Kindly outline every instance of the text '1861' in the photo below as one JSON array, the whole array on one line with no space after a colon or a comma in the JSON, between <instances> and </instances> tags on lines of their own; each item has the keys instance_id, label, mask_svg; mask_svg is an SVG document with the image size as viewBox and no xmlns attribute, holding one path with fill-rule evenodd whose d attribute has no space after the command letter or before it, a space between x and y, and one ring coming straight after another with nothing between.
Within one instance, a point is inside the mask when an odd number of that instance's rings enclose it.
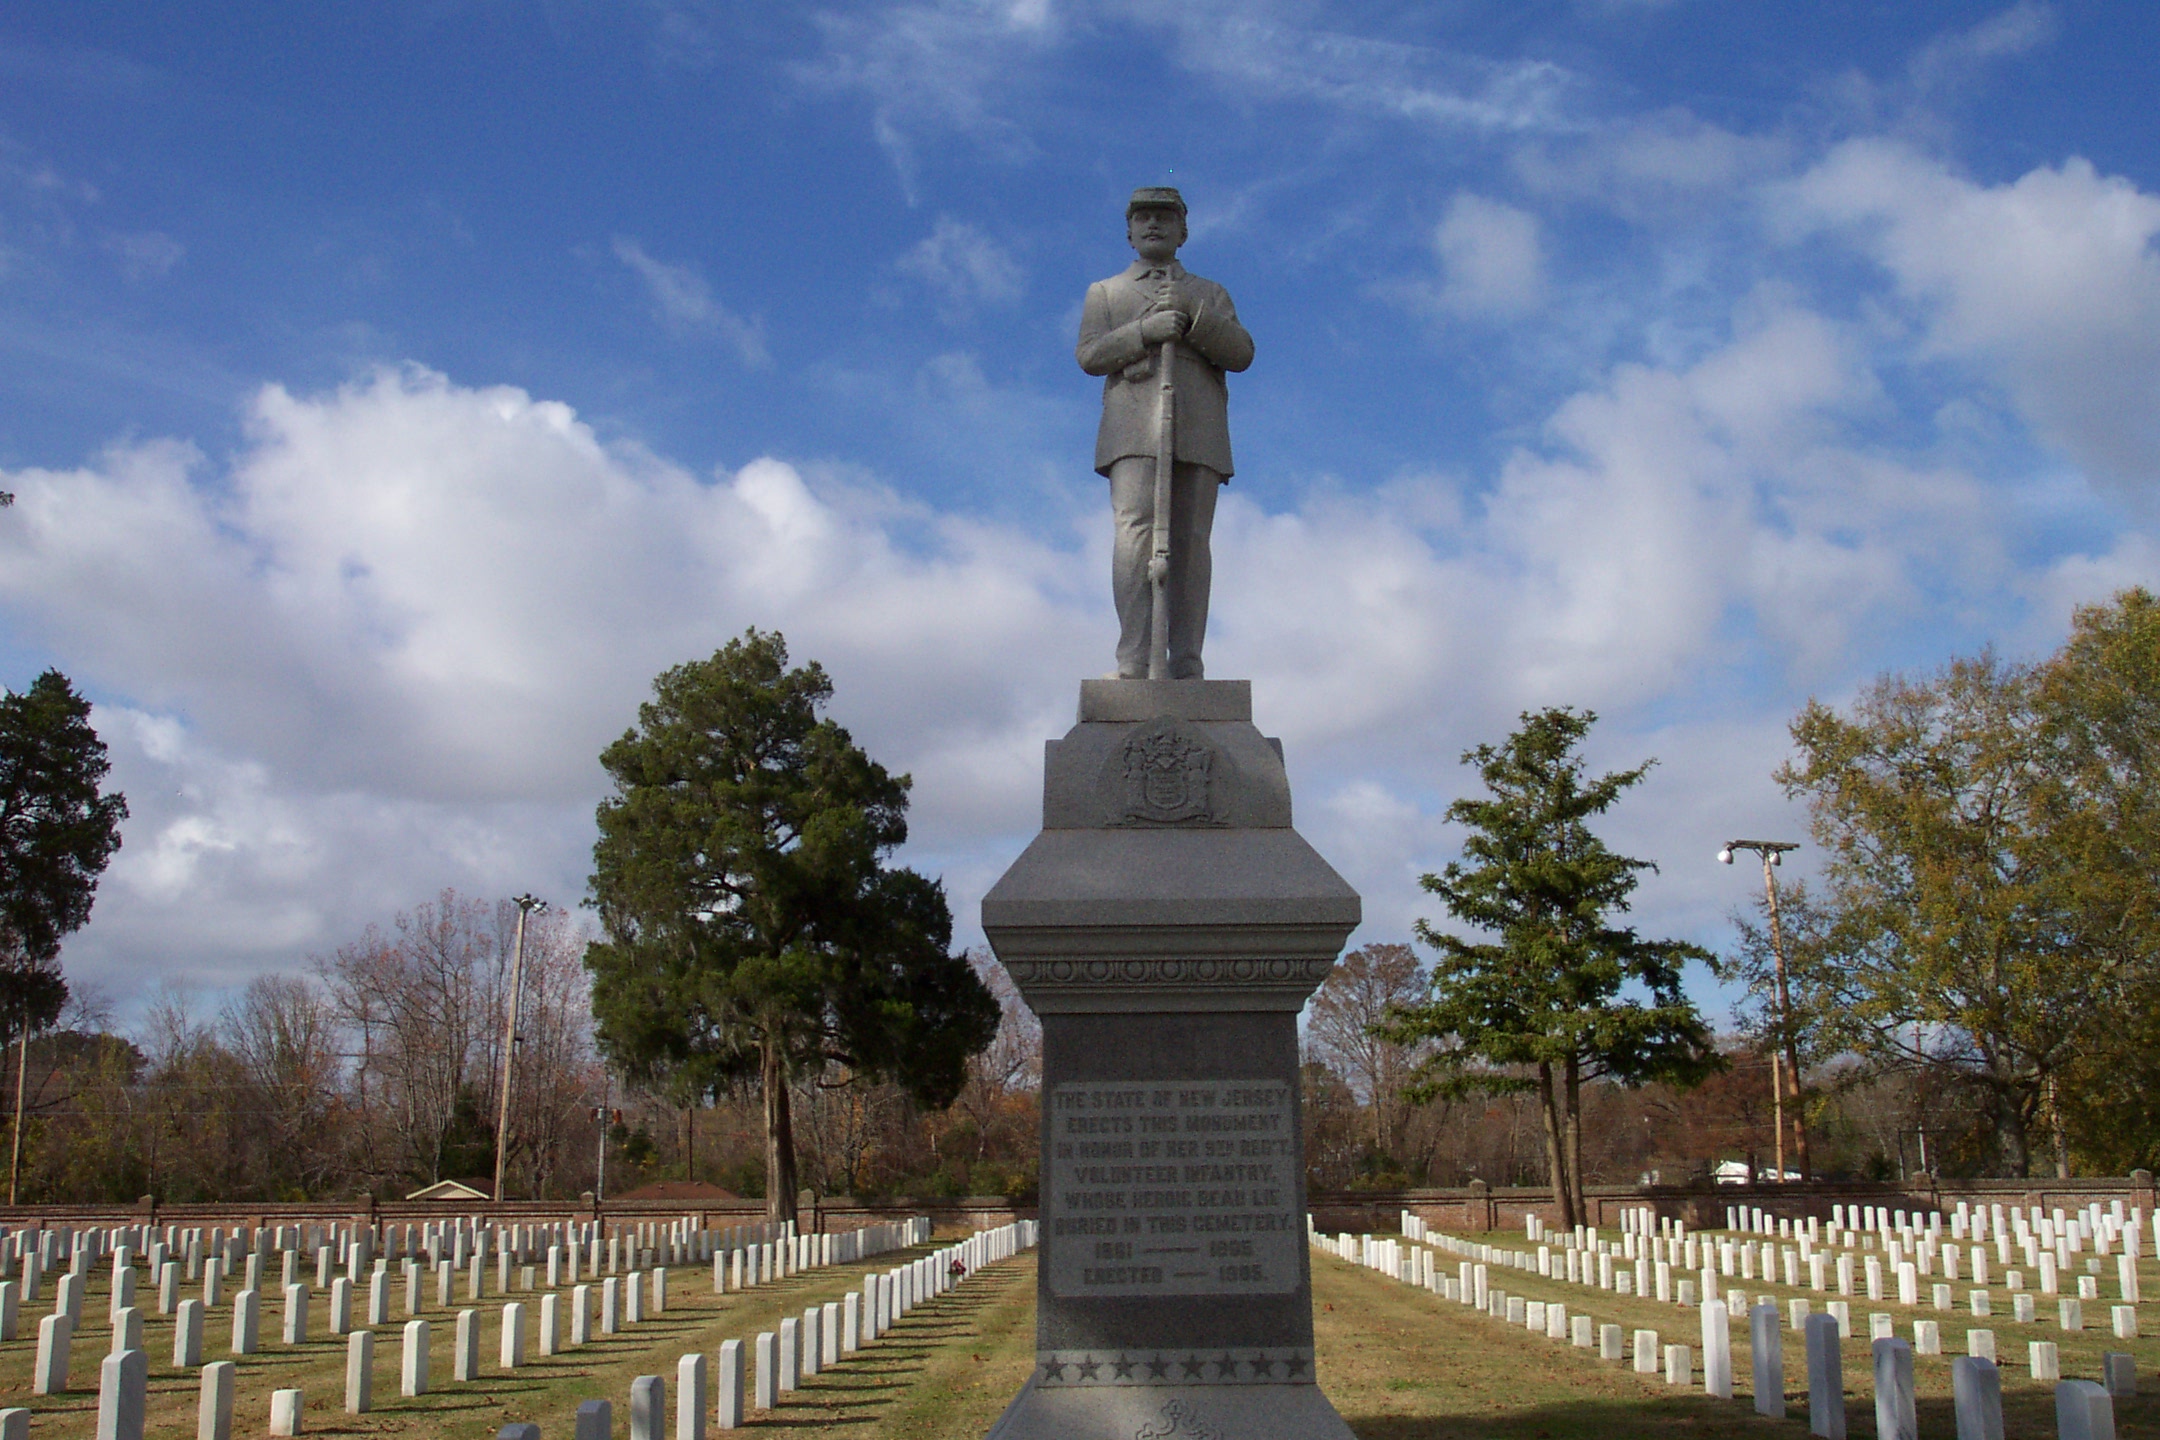
<instances>
[{"instance_id":1,"label":"text '1861'","mask_svg":"<svg viewBox=\"0 0 2160 1440\"><path fill-rule=\"evenodd\" d=\"M1280 1081L1219 1081L1067 1084L1052 1087L1047 1097L1049 1161L1044 1198L1051 1289L1061 1297L1289 1293L1298 1286L1303 1224L1297 1212L1296 1149L1290 1089Z\"/></svg>"}]
</instances>

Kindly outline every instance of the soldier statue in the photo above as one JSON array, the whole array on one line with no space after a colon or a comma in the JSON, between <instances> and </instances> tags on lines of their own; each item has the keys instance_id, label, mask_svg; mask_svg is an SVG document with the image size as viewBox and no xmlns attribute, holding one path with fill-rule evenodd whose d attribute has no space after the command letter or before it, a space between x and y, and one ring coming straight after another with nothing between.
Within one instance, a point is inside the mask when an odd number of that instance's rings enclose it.
<instances>
[{"instance_id":1,"label":"soldier statue","mask_svg":"<svg viewBox=\"0 0 2160 1440\"><path fill-rule=\"evenodd\" d=\"M1144 187L1135 191L1127 207L1128 241L1139 257L1126 271L1089 286L1076 355L1085 373L1106 377L1094 468L1110 481L1114 525L1113 594L1120 627L1115 673L1118 678L1200 679L1211 580L1210 535L1219 487L1232 475L1225 372L1246 370L1254 347L1223 287L1186 271L1175 256L1187 236L1186 207L1176 188ZM1168 517L1157 516L1161 496L1168 497Z\"/></svg>"}]
</instances>

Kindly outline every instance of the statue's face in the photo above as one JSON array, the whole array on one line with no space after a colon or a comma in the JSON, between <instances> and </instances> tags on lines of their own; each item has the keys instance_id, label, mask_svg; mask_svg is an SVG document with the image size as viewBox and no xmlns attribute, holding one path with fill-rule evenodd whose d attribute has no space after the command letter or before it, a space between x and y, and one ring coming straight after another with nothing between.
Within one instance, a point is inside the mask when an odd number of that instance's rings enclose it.
<instances>
[{"instance_id":1,"label":"statue's face","mask_svg":"<svg viewBox=\"0 0 2160 1440\"><path fill-rule=\"evenodd\" d=\"M1128 241L1143 259L1151 263L1162 263L1172 258L1186 238L1187 228L1183 215L1173 207L1143 207L1128 216Z\"/></svg>"}]
</instances>

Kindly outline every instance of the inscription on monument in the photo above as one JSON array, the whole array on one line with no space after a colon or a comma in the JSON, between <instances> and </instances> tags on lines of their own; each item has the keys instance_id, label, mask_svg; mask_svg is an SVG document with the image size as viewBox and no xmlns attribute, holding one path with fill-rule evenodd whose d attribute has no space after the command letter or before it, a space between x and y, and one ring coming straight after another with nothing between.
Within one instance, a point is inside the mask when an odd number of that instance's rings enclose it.
<instances>
[{"instance_id":1,"label":"inscription on monument","mask_svg":"<svg viewBox=\"0 0 2160 1440\"><path fill-rule=\"evenodd\" d=\"M1051 1289L1066 1298L1220 1294L1285 1294L1297 1289L1303 1236L1296 1198L1291 1098L1287 1084L1270 1080L1212 1080L1141 1083L1082 1083L1051 1086L1049 1097L1050 1161L1045 1198Z\"/></svg>"}]
</instances>

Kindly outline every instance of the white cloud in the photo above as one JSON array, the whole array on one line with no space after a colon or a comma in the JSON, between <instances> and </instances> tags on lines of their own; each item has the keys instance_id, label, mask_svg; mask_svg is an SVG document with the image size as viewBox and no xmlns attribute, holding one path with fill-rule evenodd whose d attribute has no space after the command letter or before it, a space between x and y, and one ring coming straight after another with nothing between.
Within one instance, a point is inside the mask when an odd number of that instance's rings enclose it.
<instances>
[{"instance_id":1,"label":"white cloud","mask_svg":"<svg viewBox=\"0 0 2160 1440\"><path fill-rule=\"evenodd\" d=\"M1316 27L1303 23L1303 8L1252 4L1236 3L1129 7L1129 16L1142 25L1170 27L1177 39L1177 60L1183 67L1215 81L1241 101L1262 98L1318 103L1353 114L1397 119L1444 128L1503 133L1543 131L1567 127L1566 104L1576 81L1564 67L1542 60L1495 61L1474 55Z\"/></svg>"},{"instance_id":2,"label":"white cloud","mask_svg":"<svg viewBox=\"0 0 2160 1440\"><path fill-rule=\"evenodd\" d=\"M756 368L768 365L771 359L764 343L762 322L736 316L716 299L704 278L692 267L666 263L651 257L635 239L617 235L611 245L616 256L643 280L656 313L664 323L679 331L706 330L720 335L735 351L744 365Z\"/></svg>"},{"instance_id":3,"label":"white cloud","mask_svg":"<svg viewBox=\"0 0 2160 1440\"><path fill-rule=\"evenodd\" d=\"M160 278L169 272L185 255L185 248L171 237L157 230L133 233L115 233L105 237L103 247L118 259L124 278L132 282Z\"/></svg>"},{"instance_id":4,"label":"white cloud","mask_svg":"<svg viewBox=\"0 0 2160 1440\"><path fill-rule=\"evenodd\" d=\"M766 458L711 478L595 432L566 405L411 368L379 370L322 395L265 387L248 407L244 446L218 468L179 442L122 444L79 469L0 475L20 499L0 533L0 615L93 691L135 812L94 923L70 948L70 967L115 986L147 961L210 985L295 962L447 883L482 894L533 888L566 900L582 891L601 746L628 725L654 674L758 624L835 674L838 715L879 758L917 778L911 860L947 877L960 923L1036 823L1042 740L1068 724L1074 681L1108 662L1107 532L1095 516L1062 545ZM1465 782L1455 757L1532 706L1566 702L1606 712L1613 764L1662 752L1672 796L1642 828L1636 851L1658 860L1707 852L1704 814L1762 812L1764 729L1783 722L1798 685L1848 676L1857 633L1927 606L1995 607L2020 586L2058 598L2135 574L2151 555L2128 547L2044 578L2007 560L1993 482L1881 453L1864 438L1881 393L1851 334L1784 295L1766 291L1741 306L1728 341L1688 367L1622 366L1562 404L1484 487L1426 476L1265 512L1234 486L1219 510L1212 674L1252 676L1263 726L1286 741L1305 831L1365 892L1376 938L1398 938L1426 905L1414 881L1453 849L1438 813ZM1759 700L1699 713L1687 697L1742 660L1768 678ZM1644 900L1645 924L1704 915L1692 893Z\"/></svg>"},{"instance_id":5,"label":"white cloud","mask_svg":"<svg viewBox=\"0 0 2160 1440\"><path fill-rule=\"evenodd\" d=\"M897 269L931 289L939 298L941 312L951 318L962 315L978 306L1007 304L1020 298L1025 275L1018 263L997 243L973 225L941 215L930 234L902 255L896 263Z\"/></svg>"},{"instance_id":6,"label":"white cloud","mask_svg":"<svg viewBox=\"0 0 2160 1440\"><path fill-rule=\"evenodd\" d=\"M861 14L825 12L815 17L825 45L820 57L796 71L799 81L820 92L860 94L871 104L873 135L890 158L911 204L915 199L922 144L955 135L996 160L1012 162L1034 155L1038 147L1022 114L1039 110L1049 62L1076 33L1166 53L1173 65L1217 87L1236 102L1286 101L1370 119L1393 119L1447 130L1520 134L1567 128L1566 106L1576 78L1558 64L1535 59L1506 61L1313 26L1304 6L1246 0L1164 6L1113 0L1054 5L1048 0L927 0Z\"/></svg>"},{"instance_id":7,"label":"white cloud","mask_svg":"<svg viewBox=\"0 0 2160 1440\"><path fill-rule=\"evenodd\" d=\"M1954 174L1946 166L1893 142L1858 140L1844 143L1778 195L1778 214L1797 232L1829 227L1849 236L1887 269L1920 324L1929 354L1972 366L1995 381L2038 433L2096 476L2150 491L2160 477L2160 200L2119 177L2103 177L2084 159L2036 169L2012 182L1989 187Z\"/></svg>"},{"instance_id":8,"label":"white cloud","mask_svg":"<svg viewBox=\"0 0 2160 1440\"><path fill-rule=\"evenodd\" d=\"M1924 45L1909 62L1908 72L1916 88L1924 93L1970 81L1987 63L2028 53L2054 39L2058 26L2054 7L2028 0L2020 2L1961 31L1950 32Z\"/></svg>"},{"instance_id":9,"label":"white cloud","mask_svg":"<svg viewBox=\"0 0 2160 1440\"><path fill-rule=\"evenodd\" d=\"M1722 211L1743 186L1783 171L1790 163L1791 146L1779 136L1741 134L1722 128L1680 108L1618 118L1573 133L1528 138L1512 152L1511 167L1517 179L1534 193L1598 205L1639 224L1665 229L1676 214L1692 216L1707 208Z\"/></svg>"},{"instance_id":10,"label":"white cloud","mask_svg":"<svg viewBox=\"0 0 2160 1440\"><path fill-rule=\"evenodd\" d=\"M871 102L873 134L893 164L910 202L914 201L919 145L925 137L961 135L995 158L1012 161L1035 151L1022 128L999 111L1004 99L1027 88L1034 61L1050 51L1062 36L1058 13L1049 0L932 0L928 3L895 5L869 14L820 13L814 18L825 40L824 54L796 72L803 84L827 93L859 93Z\"/></svg>"},{"instance_id":11,"label":"white cloud","mask_svg":"<svg viewBox=\"0 0 2160 1440\"><path fill-rule=\"evenodd\" d=\"M1537 217L1517 208L1467 192L1455 195L1434 234L1434 247L1442 267L1444 282L1439 299L1447 308L1463 315L1514 316L1536 308L1544 299L1545 283Z\"/></svg>"}]
</instances>

